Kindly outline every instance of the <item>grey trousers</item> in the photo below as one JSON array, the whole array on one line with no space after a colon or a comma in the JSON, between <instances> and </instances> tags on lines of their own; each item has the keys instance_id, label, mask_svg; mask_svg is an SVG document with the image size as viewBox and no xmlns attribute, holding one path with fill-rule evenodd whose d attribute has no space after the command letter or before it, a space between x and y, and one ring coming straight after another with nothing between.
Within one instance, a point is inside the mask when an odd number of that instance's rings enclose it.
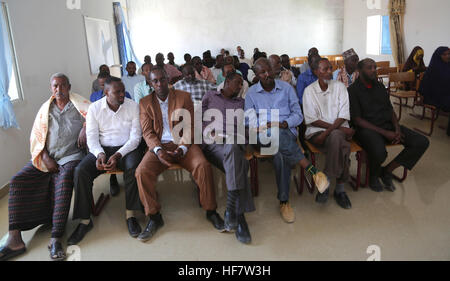
<instances>
[{"instance_id":1,"label":"grey trousers","mask_svg":"<svg viewBox=\"0 0 450 281\"><path fill-rule=\"evenodd\" d=\"M316 139L321 132L314 135L310 138L311 143L315 145L321 152L326 154L326 160L325 167L323 171L330 179L335 178L339 181L347 181L349 178L350 157L351 147L350 142L346 140L346 136L345 133L339 130L333 130L330 134L325 141L323 145L317 144Z\"/></svg>"},{"instance_id":2,"label":"grey trousers","mask_svg":"<svg viewBox=\"0 0 450 281\"><path fill-rule=\"evenodd\" d=\"M248 176L249 164L245 157L245 145L239 144L203 144L201 147L207 160L219 169L225 173L227 188L230 191L240 190L236 205L236 213L241 214L247 212L251 212L255 210L255 208L250 186L248 182Z\"/></svg>"}]
</instances>

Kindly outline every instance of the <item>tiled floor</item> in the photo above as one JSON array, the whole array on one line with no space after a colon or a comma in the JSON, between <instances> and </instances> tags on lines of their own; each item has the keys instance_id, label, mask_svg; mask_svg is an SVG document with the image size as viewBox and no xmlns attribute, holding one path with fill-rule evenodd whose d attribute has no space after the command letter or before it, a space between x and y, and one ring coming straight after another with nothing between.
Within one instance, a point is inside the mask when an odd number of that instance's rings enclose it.
<instances>
[{"instance_id":1,"label":"tiled floor","mask_svg":"<svg viewBox=\"0 0 450 281\"><path fill-rule=\"evenodd\" d=\"M355 193L348 184L346 188L353 205L352 210L344 210L338 207L331 195L329 202L323 206L316 204L312 195L308 193L298 196L292 181L291 202L296 214L296 223L286 224L280 218L276 193L275 177L270 162L264 162L259 165L260 183L260 195L255 200L257 211L246 216L253 239L252 245L241 245L232 234L217 233L205 218L205 213L198 206L195 188L187 174L183 174L184 182L176 181L176 172L166 172L161 176L158 188L163 208L162 213L166 224L146 245L130 237L125 224L124 199L123 188L119 197L111 199L102 214L94 220L95 227L79 245L81 260L271 260L365 260L371 255L366 252L370 245L380 246L382 260L446 260L450 259L450 158L450 138L446 136L444 131L436 127L429 150L403 184L396 183L397 189L396 193L384 192L379 194L364 188ZM23 233L28 251L17 260L49 260L46 246L51 233L47 228ZM0 234L6 234L8 229L7 210L7 198L0 199ZM419 126L426 129L427 121L418 121L405 114L401 122L408 127ZM102 175L95 183L95 193L108 192L107 177ZM217 193L219 212L223 214L226 199L224 190L221 186ZM75 229L76 223L70 220L67 226L67 236ZM436 125L447 125L447 118L440 118ZM392 149L389 154L391 159L400 149ZM352 154L352 173L356 163ZM141 226L145 226L146 219L141 217Z\"/></svg>"}]
</instances>

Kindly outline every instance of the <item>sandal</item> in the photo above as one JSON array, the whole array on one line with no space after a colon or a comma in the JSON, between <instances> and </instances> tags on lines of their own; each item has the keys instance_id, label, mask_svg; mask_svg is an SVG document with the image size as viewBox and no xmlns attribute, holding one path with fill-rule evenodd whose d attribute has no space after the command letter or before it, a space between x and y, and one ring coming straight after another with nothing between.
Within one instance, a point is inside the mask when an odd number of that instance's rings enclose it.
<instances>
[{"instance_id":1,"label":"sandal","mask_svg":"<svg viewBox=\"0 0 450 281\"><path fill-rule=\"evenodd\" d=\"M62 246L61 242L57 241L48 246L48 248L50 252L50 257L52 261L62 261L66 259L66 254Z\"/></svg>"},{"instance_id":2,"label":"sandal","mask_svg":"<svg viewBox=\"0 0 450 281\"><path fill-rule=\"evenodd\" d=\"M8 247L5 246L5 247L0 248L0 252L1 256L0 257L0 261L5 261L9 260L26 252L26 247L17 250L13 250Z\"/></svg>"}]
</instances>

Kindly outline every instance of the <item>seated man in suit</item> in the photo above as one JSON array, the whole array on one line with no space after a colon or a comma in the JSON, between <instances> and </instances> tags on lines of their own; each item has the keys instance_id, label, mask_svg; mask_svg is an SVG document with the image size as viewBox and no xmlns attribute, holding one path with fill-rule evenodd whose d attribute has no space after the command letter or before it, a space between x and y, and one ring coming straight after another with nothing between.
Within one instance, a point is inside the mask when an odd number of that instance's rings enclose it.
<instances>
[{"instance_id":1,"label":"seated man in suit","mask_svg":"<svg viewBox=\"0 0 450 281\"><path fill-rule=\"evenodd\" d=\"M305 122L307 126L305 137L321 151L326 154L325 168L324 172L329 179L336 178L336 187L334 191L334 197L339 206L345 209L351 209L351 203L345 191L344 186L349 177L350 155L350 141L355 132L349 127L350 115L349 101L347 89L343 83L332 80L332 65L326 58L322 58L317 62L318 66L314 65L311 66L319 80L307 87L303 96L303 101ZM320 203L324 203L328 200L329 188L323 194L317 193L316 202Z\"/></svg>"},{"instance_id":2,"label":"seated man in suit","mask_svg":"<svg viewBox=\"0 0 450 281\"><path fill-rule=\"evenodd\" d=\"M400 125L391 103L389 94L384 85L377 80L377 67L375 61L369 58L358 62L359 78L348 89L350 100L351 119L356 128L355 138L369 155L370 174L369 185L372 190L378 192L383 191L383 186L379 180L380 176L386 190L392 191L396 190L392 180L392 171L401 166L411 170L426 151L429 145L429 141L426 137ZM381 166L387 157L386 144L402 144L405 148L393 161L383 168Z\"/></svg>"},{"instance_id":3,"label":"seated man in suit","mask_svg":"<svg viewBox=\"0 0 450 281\"><path fill-rule=\"evenodd\" d=\"M139 147L142 137L141 128L139 122L139 106L133 101L125 97L125 87L120 78L112 77L105 82L105 97L91 105L87 114L86 125L87 142L90 153L86 156L76 168L74 178L75 194L73 219L81 219L80 223L68 240L69 245L77 245L93 227L93 222L91 218L92 210L92 189L95 178L108 171L123 170L124 174L126 206L126 221L130 236L137 237L142 230L135 217L135 211L142 211L135 175L135 171L142 158L142 153Z\"/></svg>"},{"instance_id":4,"label":"seated man in suit","mask_svg":"<svg viewBox=\"0 0 450 281\"><path fill-rule=\"evenodd\" d=\"M194 104L189 93L169 88L169 79L164 69L155 66L150 73L151 81L154 92L140 101L140 119L144 140L149 148L136 171L140 197L145 209L145 214L150 218L147 226L137 239L143 242L148 241L164 223L160 212L161 206L157 199L156 186L157 179L160 174L174 164L178 164L191 173L200 190L200 203L206 211L206 216L216 229L224 231L224 222L216 211L217 205L216 201L212 169L199 147L193 143ZM179 122L171 119L179 112L188 114L184 118L189 118ZM174 128L180 125L184 125L182 131L175 132ZM185 128L190 125L189 129Z\"/></svg>"},{"instance_id":5,"label":"seated man in suit","mask_svg":"<svg viewBox=\"0 0 450 281\"><path fill-rule=\"evenodd\" d=\"M248 180L248 174L249 164L245 157L245 132L238 132L239 124L243 124L244 118L244 108L245 100L238 96L243 85L243 78L235 72L230 72L226 77L224 89L217 91L210 91L204 97L202 103L203 117L208 110L216 110L222 114L222 124L218 124L216 120L202 123L204 128L203 134L204 138L210 136L208 141L205 139L202 145L202 149L207 159L213 164L224 172L226 177L226 184L228 189L227 206L224 217L227 231L236 231L236 236L239 241L246 244L251 243L251 238L245 218L244 213L254 211L255 209L253 198ZM235 112L237 116L237 123L234 117L227 119L227 110L231 110ZM233 131L227 130L227 127L233 128Z\"/></svg>"}]
</instances>

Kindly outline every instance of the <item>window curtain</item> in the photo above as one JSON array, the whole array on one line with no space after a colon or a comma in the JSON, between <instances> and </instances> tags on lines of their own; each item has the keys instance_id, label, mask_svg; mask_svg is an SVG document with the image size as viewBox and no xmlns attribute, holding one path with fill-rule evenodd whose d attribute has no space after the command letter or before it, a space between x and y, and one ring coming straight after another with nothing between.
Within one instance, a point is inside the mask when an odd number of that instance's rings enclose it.
<instances>
[{"instance_id":1,"label":"window curtain","mask_svg":"<svg viewBox=\"0 0 450 281\"><path fill-rule=\"evenodd\" d=\"M405 0L389 0L389 7L388 7L390 19L390 26L391 42L392 54L397 66L404 63L405 58L404 39L403 24L406 4Z\"/></svg>"},{"instance_id":2,"label":"window curtain","mask_svg":"<svg viewBox=\"0 0 450 281\"><path fill-rule=\"evenodd\" d=\"M5 129L12 128L18 128L15 115L13 110L13 106L11 102L8 94L10 81L13 69L13 61L8 31L9 25L6 16L6 11L4 5L0 3L0 127Z\"/></svg>"},{"instance_id":3,"label":"window curtain","mask_svg":"<svg viewBox=\"0 0 450 281\"><path fill-rule=\"evenodd\" d=\"M117 37L120 60L122 67L121 72L123 76L126 72L126 66L129 61L134 61L139 68L141 65L141 63L136 56L133 48L131 39L129 31L126 24L122 8L120 2L114 2L113 5L114 11L114 15Z\"/></svg>"}]
</instances>

